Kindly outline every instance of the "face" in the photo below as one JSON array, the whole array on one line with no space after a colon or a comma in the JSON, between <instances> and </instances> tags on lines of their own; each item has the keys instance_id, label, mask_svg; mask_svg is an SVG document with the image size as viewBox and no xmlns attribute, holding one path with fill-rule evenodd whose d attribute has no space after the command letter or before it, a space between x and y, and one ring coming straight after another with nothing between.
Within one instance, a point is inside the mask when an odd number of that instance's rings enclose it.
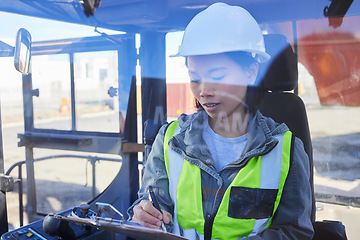
<instances>
[{"instance_id":1,"label":"face","mask_svg":"<svg viewBox=\"0 0 360 240\"><path fill-rule=\"evenodd\" d=\"M220 116L230 118L237 114L244 115L244 105L246 94L247 86L254 83L256 79L258 68L258 64L253 64L247 68L242 67L223 53L218 54L195 56L188 56L188 69L191 82L190 86L193 94L206 111L210 118L217 120Z\"/></svg>"}]
</instances>

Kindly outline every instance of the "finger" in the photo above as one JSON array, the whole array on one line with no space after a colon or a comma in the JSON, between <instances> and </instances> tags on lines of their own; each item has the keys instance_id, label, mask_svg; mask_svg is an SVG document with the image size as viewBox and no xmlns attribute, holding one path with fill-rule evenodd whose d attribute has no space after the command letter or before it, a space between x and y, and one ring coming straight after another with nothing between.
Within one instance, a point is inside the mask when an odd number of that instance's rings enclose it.
<instances>
[{"instance_id":1,"label":"finger","mask_svg":"<svg viewBox=\"0 0 360 240\"><path fill-rule=\"evenodd\" d=\"M134 211L134 215L132 221L135 222L139 223L144 226L146 227L153 228L160 228L161 224L161 222L157 217L153 216L147 212L143 209L142 205L138 204L140 205L135 206L133 210Z\"/></svg>"},{"instance_id":2,"label":"finger","mask_svg":"<svg viewBox=\"0 0 360 240\"><path fill-rule=\"evenodd\" d=\"M136 222L140 224L145 227L155 229L161 229L161 222L158 223L160 223L160 227L159 225L154 225L144 221L133 219L133 222Z\"/></svg>"},{"instance_id":3,"label":"finger","mask_svg":"<svg viewBox=\"0 0 360 240\"><path fill-rule=\"evenodd\" d=\"M162 229L161 227L161 223L160 221L160 226L156 225L153 225L146 222L143 222L139 224L141 224L141 225L148 228L157 229Z\"/></svg>"},{"instance_id":4,"label":"finger","mask_svg":"<svg viewBox=\"0 0 360 240\"><path fill-rule=\"evenodd\" d=\"M137 219L133 218L133 222L136 222L140 224L145 227L155 229L161 229L161 223L159 220L158 223L156 225L152 224L149 223L141 220L142 219Z\"/></svg>"},{"instance_id":5,"label":"finger","mask_svg":"<svg viewBox=\"0 0 360 240\"><path fill-rule=\"evenodd\" d=\"M163 216L163 220L165 224L168 224L171 220L172 219L172 215L168 212L166 210L162 209Z\"/></svg>"},{"instance_id":6,"label":"finger","mask_svg":"<svg viewBox=\"0 0 360 240\"><path fill-rule=\"evenodd\" d=\"M160 220L164 219L163 218L162 213L156 209L153 205L151 201L147 200L142 200L139 205L144 209L144 211L148 212L151 215L159 219Z\"/></svg>"},{"instance_id":7,"label":"finger","mask_svg":"<svg viewBox=\"0 0 360 240\"><path fill-rule=\"evenodd\" d=\"M150 215L149 215L145 212L148 216L144 215L144 211L137 211L135 214L135 207L134 210L134 215L132 221L140 224L145 227L151 228L160 229L161 223L161 221L154 217Z\"/></svg>"}]
</instances>

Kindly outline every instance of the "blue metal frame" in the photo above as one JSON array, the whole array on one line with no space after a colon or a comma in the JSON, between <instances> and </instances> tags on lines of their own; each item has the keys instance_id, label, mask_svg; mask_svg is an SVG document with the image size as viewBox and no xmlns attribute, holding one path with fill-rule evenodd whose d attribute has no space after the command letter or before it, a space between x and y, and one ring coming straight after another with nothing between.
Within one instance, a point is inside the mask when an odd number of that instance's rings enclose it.
<instances>
[{"instance_id":1,"label":"blue metal frame","mask_svg":"<svg viewBox=\"0 0 360 240\"><path fill-rule=\"evenodd\" d=\"M59 41L33 43L33 55L68 53L70 57L71 79L71 85L72 127L71 131L48 129L39 129L34 127L33 100L34 91L32 88L32 74L23 75L23 90L24 120L25 132L17 135L20 139L18 146L24 146L26 154L27 184L28 193L27 197L28 205L26 209L31 221L32 216L37 216L36 195L33 148L42 148L102 153L122 155L123 159L131 159L131 154L124 153L122 147L122 142L137 142L136 133L125 133L124 128L127 128L125 120L129 123L137 122L136 113L127 116L130 98L130 92L132 80L136 74L135 70L136 64L136 59L135 36L128 34L111 36L119 41L116 43L102 37L97 37L67 40L66 43ZM76 131L75 106L75 96L73 66L73 54L76 52L95 51L107 50L117 50L119 63L118 66L119 96L119 125L125 127L116 133L109 133L82 131Z\"/></svg>"},{"instance_id":2,"label":"blue metal frame","mask_svg":"<svg viewBox=\"0 0 360 240\"><path fill-rule=\"evenodd\" d=\"M2 234L8 231L7 208L6 205L6 193L2 191L0 191L0 234ZM4 174L4 163L3 146L2 133L1 114L1 103L0 105L0 174Z\"/></svg>"},{"instance_id":3,"label":"blue metal frame","mask_svg":"<svg viewBox=\"0 0 360 240\"><path fill-rule=\"evenodd\" d=\"M179 31L183 30L189 21L200 11L216 1L211 0L184 0L180 1L168 0L102 0L100 7L96 9L95 16L87 17L84 14L82 5L78 1L56 0L40 0L34 1L24 0L0 1L0 11L11 12L31 16L87 25L128 32L139 33L145 31L164 32ZM328 0L270 0L266 1L254 0L250 1L236 0L220 0L223 2L233 5L239 5L247 9L259 23L289 21L298 20L327 18L324 15L324 8L330 4ZM359 1L354 1L347 13L348 16L359 14Z\"/></svg>"}]
</instances>

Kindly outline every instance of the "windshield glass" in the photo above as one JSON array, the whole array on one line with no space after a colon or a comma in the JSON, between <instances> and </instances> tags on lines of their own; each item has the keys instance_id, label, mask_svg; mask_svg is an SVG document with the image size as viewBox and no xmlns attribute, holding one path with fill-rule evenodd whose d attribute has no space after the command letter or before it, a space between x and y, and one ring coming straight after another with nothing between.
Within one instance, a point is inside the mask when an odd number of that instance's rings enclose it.
<instances>
[{"instance_id":1,"label":"windshield glass","mask_svg":"<svg viewBox=\"0 0 360 240\"><path fill-rule=\"evenodd\" d=\"M25 12L20 6L13 9L0 2L0 11L0 20L6 23L0 34L0 67L3 81L0 81L4 146L5 170L17 162L32 159L42 159L51 155L60 156L58 160L44 161L35 164L37 182L38 206L37 210L41 212L61 211L92 199L106 188L122 166L121 162L128 152L124 153L122 143L143 143L142 128L145 114L159 116L161 120L172 121L183 113L190 114L197 111L191 89L186 59L169 57L178 52L185 27L193 16L210 5L214 1L154 1L153 6L146 1L104 1L92 17L86 17L78 1L69 1L62 6L61 1L44 1L41 9L36 1L31 1ZM328 219L343 221L349 231L349 239L359 237L356 224L360 219L360 101L360 2L344 0L337 8L338 0L294 1L264 1L257 0L238 3L250 12L260 26L264 36L281 35L286 39L296 58L298 80L295 87L284 91L297 94L305 104L312 145L309 155L313 157L314 189L317 202L317 220ZM24 76L15 71L10 52L15 42L16 30L21 27L26 28L32 35L32 82L23 82ZM130 155L141 161L143 157L143 144ZM74 186L70 201L63 205L66 190L70 186ZM9 202L19 197L12 191L7 196ZM19 226L13 218L17 214L9 214L10 221L15 227ZM342 207L340 213L327 205ZM54 191L47 197L45 189L50 188ZM137 136L131 139L125 139L125 134ZM126 123L128 115L136 117ZM278 89L265 89L271 94ZM82 157L68 157L76 153ZM13 210L16 206L9 204L8 208ZM101 160L95 157L107 159L100 165ZM287 69L289 65L283 65L280 69ZM22 15L32 15L37 17L27 17ZM235 5L232 1L223 1Z\"/></svg>"},{"instance_id":2,"label":"windshield glass","mask_svg":"<svg viewBox=\"0 0 360 240\"><path fill-rule=\"evenodd\" d=\"M359 206L360 189L358 185L360 177L358 169L360 165L360 158L359 151L360 147L358 118L360 113L360 62L358 58L360 51L360 29L357 23L360 19L357 15L352 17L338 18L332 20L342 25L337 27L329 26L329 19L298 21L299 41L299 94L305 102L307 109L312 139L315 171L314 170L315 188L317 199L342 204Z\"/></svg>"},{"instance_id":3,"label":"windshield glass","mask_svg":"<svg viewBox=\"0 0 360 240\"><path fill-rule=\"evenodd\" d=\"M327 203L359 207L360 203L360 127L359 123L360 111L360 30L360 16L349 16L343 17L273 22L266 22L261 24L264 35L281 34L287 38L298 59L298 86L294 91L303 99L306 109L312 144L314 171L314 185L317 204L317 220L325 219L342 220L347 228L357 229L353 222L360 213L359 208L354 208L350 211L338 211L333 208L329 209ZM189 85L190 81L184 59L168 58L167 67L167 74L168 104L168 116L175 117L182 113L191 113L195 111L193 97L190 92ZM174 43L180 44L183 32L167 34L167 44L170 54L175 54L178 50L173 48ZM355 4L350 7L349 11L359 11L359 6ZM345 214L349 218L342 218Z\"/></svg>"}]
</instances>

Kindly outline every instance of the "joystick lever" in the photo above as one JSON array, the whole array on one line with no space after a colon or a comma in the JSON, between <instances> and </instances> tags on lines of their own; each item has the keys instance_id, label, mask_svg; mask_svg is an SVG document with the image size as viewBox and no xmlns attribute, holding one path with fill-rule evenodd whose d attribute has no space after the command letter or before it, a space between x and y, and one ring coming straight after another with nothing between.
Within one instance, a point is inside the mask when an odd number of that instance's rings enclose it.
<instances>
[{"instance_id":1,"label":"joystick lever","mask_svg":"<svg viewBox=\"0 0 360 240\"><path fill-rule=\"evenodd\" d=\"M69 224L69 222L53 214L49 214L44 218L43 223L43 231L51 236L57 236L64 240L75 240L76 238L75 234L73 230Z\"/></svg>"}]
</instances>

